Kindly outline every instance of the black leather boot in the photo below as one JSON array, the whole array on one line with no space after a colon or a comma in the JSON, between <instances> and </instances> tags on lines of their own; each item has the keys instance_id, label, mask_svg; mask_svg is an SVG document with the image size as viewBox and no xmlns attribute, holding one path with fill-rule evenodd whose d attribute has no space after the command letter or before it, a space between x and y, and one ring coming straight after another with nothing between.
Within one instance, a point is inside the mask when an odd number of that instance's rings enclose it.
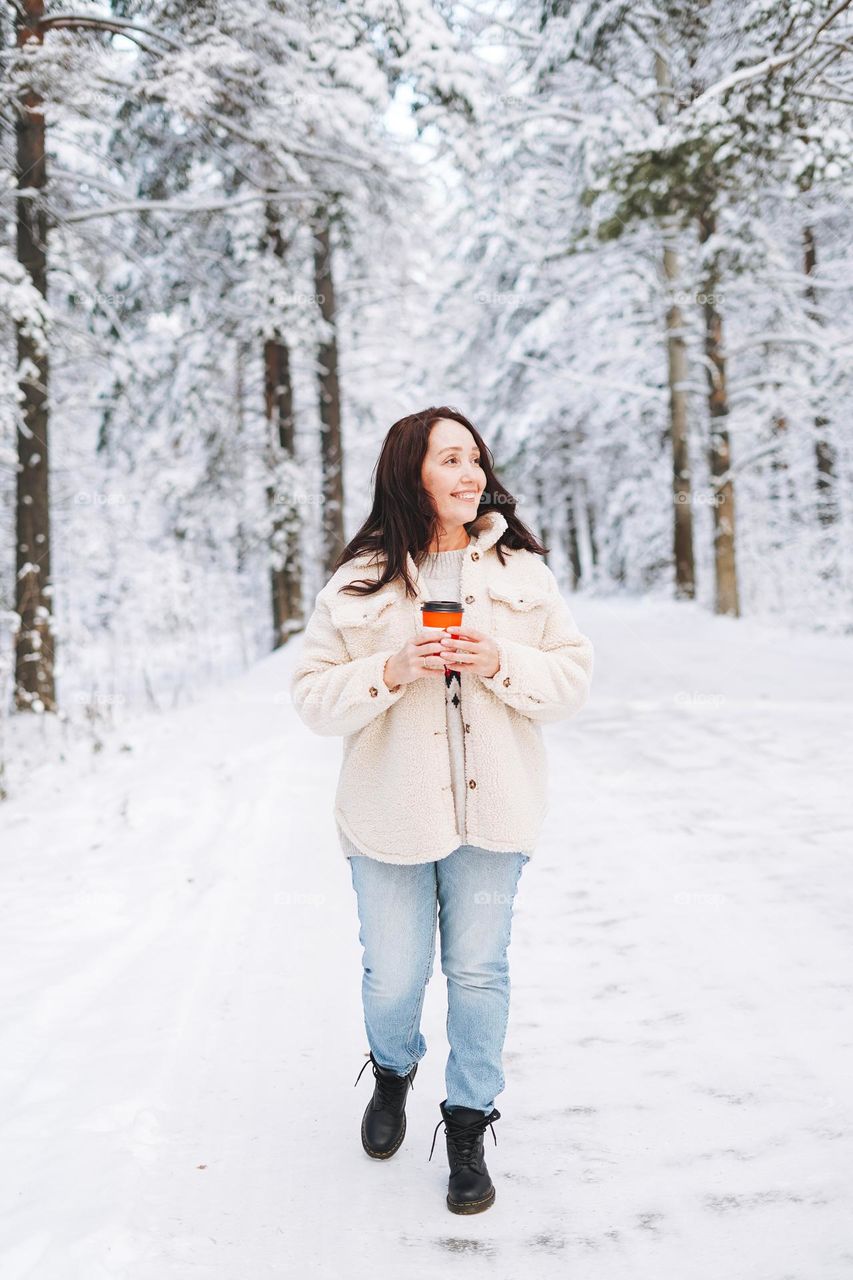
<instances>
[{"instance_id":1,"label":"black leather boot","mask_svg":"<svg viewBox=\"0 0 853 1280\"><path fill-rule=\"evenodd\" d=\"M379 1159L387 1159L396 1152L402 1143L406 1130L405 1107L409 1088L413 1086L418 1063L414 1063L406 1075L401 1076L377 1063L371 1051L356 1080L356 1086L367 1064L372 1063L375 1080L374 1094L364 1113L361 1128L362 1145L369 1156Z\"/></svg>"},{"instance_id":2,"label":"black leather boot","mask_svg":"<svg viewBox=\"0 0 853 1280\"><path fill-rule=\"evenodd\" d=\"M447 1152L450 1172L446 1202L449 1209L456 1214L470 1214L484 1211L494 1203L496 1193L484 1160L484 1131L501 1115L497 1108L488 1113L469 1108L455 1107L451 1112L446 1108L447 1098L440 1105L445 1128ZM432 1154L441 1120L434 1133ZM496 1145L496 1138L492 1127L492 1133Z\"/></svg>"}]
</instances>

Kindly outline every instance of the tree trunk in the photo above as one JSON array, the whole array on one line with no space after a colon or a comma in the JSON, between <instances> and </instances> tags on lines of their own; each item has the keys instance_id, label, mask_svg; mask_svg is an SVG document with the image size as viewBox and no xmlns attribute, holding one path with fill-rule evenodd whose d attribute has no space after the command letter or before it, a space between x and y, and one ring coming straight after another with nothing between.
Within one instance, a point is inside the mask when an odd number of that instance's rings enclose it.
<instances>
[{"instance_id":1,"label":"tree trunk","mask_svg":"<svg viewBox=\"0 0 853 1280\"><path fill-rule=\"evenodd\" d=\"M277 331L264 343L265 414L268 426L269 470L271 481L266 491L271 517L270 550L271 556L270 573L273 625L273 650L281 646L304 625L300 541L300 514L297 487L294 405L289 348L282 334ZM266 206L266 248L283 262L287 252L287 246L281 234L276 206L271 204Z\"/></svg>"},{"instance_id":2,"label":"tree trunk","mask_svg":"<svg viewBox=\"0 0 853 1280\"><path fill-rule=\"evenodd\" d=\"M16 327L19 386L22 397L17 435L18 452L16 510L16 608L20 621L15 637L15 708L39 713L57 710L54 670L55 650L51 608L53 591L50 563L49 458L48 447L48 385L49 365L47 353L18 320ZM16 120L17 184L17 259L40 294L47 298L47 221L44 196L46 184L45 123L40 96L28 85L19 96ZM44 0L26 0L16 11L16 41L19 48L31 42L42 43L40 23L44 15Z\"/></svg>"},{"instance_id":3,"label":"tree trunk","mask_svg":"<svg viewBox=\"0 0 853 1280\"><path fill-rule=\"evenodd\" d=\"M771 546L778 551L784 544L784 538L780 532L797 523L798 516L793 485L785 453L785 442L788 426L787 420L782 415L774 415L771 428L773 436L778 442L778 447L771 456L768 487L771 515Z\"/></svg>"},{"instance_id":4,"label":"tree trunk","mask_svg":"<svg viewBox=\"0 0 853 1280\"><path fill-rule=\"evenodd\" d=\"M550 539L550 529L548 521L549 509L545 499L544 483L541 472L536 472L534 479L534 487L536 498L537 521L539 538L543 546L547 547ZM545 553L544 562L550 566L550 553Z\"/></svg>"},{"instance_id":5,"label":"tree trunk","mask_svg":"<svg viewBox=\"0 0 853 1280\"><path fill-rule=\"evenodd\" d=\"M675 599L693 599L695 595L695 571L693 537L692 498L688 427L688 366L682 309L676 300L681 276L676 244L675 219L666 221L663 226L663 269L670 301L666 315L666 331L669 396L669 434L673 472L673 549L675 569ZM669 91L671 84L669 64L659 50L655 56L656 83L662 91L659 99L658 118L664 121L669 114Z\"/></svg>"},{"instance_id":6,"label":"tree trunk","mask_svg":"<svg viewBox=\"0 0 853 1280\"><path fill-rule=\"evenodd\" d=\"M587 489L583 476L570 477L567 481L567 518L571 561L575 580L573 585L577 587L582 581L593 581L595 577L594 569L597 563L597 548L595 538L594 518L592 505L587 501Z\"/></svg>"},{"instance_id":7,"label":"tree trunk","mask_svg":"<svg viewBox=\"0 0 853 1280\"><path fill-rule=\"evenodd\" d=\"M591 502L584 501L583 508L586 518L587 533L589 545L589 552L590 565L593 570L598 565L598 547L596 535L596 525L594 508ZM586 496L587 488L585 483L581 482L582 491Z\"/></svg>"},{"instance_id":8,"label":"tree trunk","mask_svg":"<svg viewBox=\"0 0 853 1280\"><path fill-rule=\"evenodd\" d=\"M245 446L246 349L243 341L238 336L235 340L234 371L235 431L242 452ZM248 548L244 522L241 517L237 522L236 537L236 560L237 572L242 575L246 569Z\"/></svg>"},{"instance_id":9,"label":"tree trunk","mask_svg":"<svg viewBox=\"0 0 853 1280\"><path fill-rule=\"evenodd\" d=\"M727 383L723 341L722 319L717 306L718 275L713 263L708 263L704 288L703 311L704 315L706 368L709 390L710 439L709 462L714 494L715 612L736 617L740 615L735 554L735 514L728 421ZM709 205L699 216L700 242L706 244L715 233L716 215Z\"/></svg>"},{"instance_id":10,"label":"tree trunk","mask_svg":"<svg viewBox=\"0 0 853 1280\"><path fill-rule=\"evenodd\" d=\"M314 236L315 289L322 317L328 328L326 337L319 343L318 356L319 409L321 422L321 459L323 496L322 533L324 566L327 576L331 576L334 564L344 545L341 415L336 334L336 310L332 269L331 246L328 209L321 207L316 210L312 228Z\"/></svg>"},{"instance_id":11,"label":"tree trunk","mask_svg":"<svg viewBox=\"0 0 853 1280\"><path fill-rule=\"evenodd\" d=\"M575 590L581 581L582 568L578 524L575 507L576 496L572 484L567 482L565 491L566 495L566 517L568 548L568 555L573 577L572 585Z\"/></svg>"},{"instance_id":12,"label":"tree trunk","mask_svg":"<svg viewBox=\"0 0 853 1280\"><path fill-rule=\"evenodd\" d=\"M564 430L558 457L561 474L561 487L564 493L565 527L567 555L572 575L572 589L577 590L584 576L585 567L591 570L592 552L587 515L584 509L584 484L578 473L577 459L583 442L582 429L576 425Z\"/></svg>"},{"instance_id":13,"label":"tree trunk","mask_svg":"<svg viewBox=\"0 0 853 1280\"><path fill-rule=\"evenodd\" d=\"M669 394L670 398L669 431L672 456L672 491L674 512L673 525L673 546L675 566L675 599L691 599L695 598L695 569L693 539L692 494L688 428L688 367L683 314L678 302L672 301L666 315ZM676 251L665 243L663 253L664 273L672 298L680 277L680 268Z\"/></svg>"},{"instance_id":14,"label":"tree trunk","mask_svg":"<svg viewBox=\"0 0 853 1280\"><path fill-rule=\"evenodd\" d=\"M815 418L815 450L817 473L817 512L820 523L825 526L834 524L839 517L835 497L835 473L836 467L835 452L825 433L828 421L820 415ZM813 280L816 264L816 246L813 229L807 225L803 232L804 254L804 268L807 278L806 295L812 307L813 319L820 324L817 294Z\"/></svg>"}]
</instances>

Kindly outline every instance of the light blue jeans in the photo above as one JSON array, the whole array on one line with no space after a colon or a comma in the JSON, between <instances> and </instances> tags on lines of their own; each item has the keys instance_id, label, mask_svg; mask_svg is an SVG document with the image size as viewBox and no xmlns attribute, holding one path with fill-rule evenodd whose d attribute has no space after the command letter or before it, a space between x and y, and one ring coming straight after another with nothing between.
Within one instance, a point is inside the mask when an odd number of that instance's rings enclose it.
<instances>
[{"instance_id":1,"label":"light blue jeans","mask_svg":"<svg viewBox=\"0 0 853 1280\"><path fill-rule=\"evenodd\" d=\"M426 1052L427 1043L419 1027L427 984L433 973L437 921L441 938L441 968L448 981L447 1035L450 1047L445 1076L448 1109L463 1106L490 1113L505 1084L501 1061L509 1014L510 983L507 951L510 941L514 897L527 854L495 852L464 844L441 860L411 865L388 864L364 855L349 855L353 886L357 894L363 961L362 997L367 1040L377 1062L403 1076Z\"/></svg>"}]
</instances>

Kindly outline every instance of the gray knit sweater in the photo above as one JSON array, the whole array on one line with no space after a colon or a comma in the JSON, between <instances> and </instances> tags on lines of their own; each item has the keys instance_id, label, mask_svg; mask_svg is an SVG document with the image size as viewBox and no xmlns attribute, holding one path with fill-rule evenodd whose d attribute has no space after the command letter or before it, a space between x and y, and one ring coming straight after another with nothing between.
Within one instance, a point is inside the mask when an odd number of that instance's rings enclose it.
<instances>
[{"instance_id":1,"label":"gray knit sweater","mask_svg":"<svg viewBox=\"0 0 853 1280\"><path fill-rule=\"evenodd\" d=\"M466 829L465 822L466 786L464 756L464 726L462 714L461 685L458 672L454 671L445 675L445 687L448 737L451 766L451 777L458 829L465 843ZM461 571L465 548L455 550L428 554L420 567L420 572L428 598L434 600L459 600Z\"/></svg>"}]
</instances>

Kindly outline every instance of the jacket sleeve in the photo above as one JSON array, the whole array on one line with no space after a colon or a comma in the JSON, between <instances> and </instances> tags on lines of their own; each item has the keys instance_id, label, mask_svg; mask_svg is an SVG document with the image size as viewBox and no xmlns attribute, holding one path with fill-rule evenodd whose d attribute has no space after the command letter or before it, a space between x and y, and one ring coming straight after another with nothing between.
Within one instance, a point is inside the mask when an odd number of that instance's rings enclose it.
<instances>
[{"instance_id":1,"label":"jacket sleeve","mask_svg":"<svg viewBox=\"0 0 853 1280\"><path fill-rule=\"evenodd\" d=\"M358 731L400 699L407 686L399 685L391 691L385 683L383 673L386 661L396 650L386 649L362 658L351 659L337 627L333 623L326 601L318 595L313 613L304 631L300 658L291 678L290 690L292 703L303 722L316 733L329 736L346 736Z\"/></svg>"},{"instance_id":2,"label":"jacket sleeve","mask_svg":"<svg viewBox=\"0 0 853 1280\"><path fill-rule=\"evenodd\" d=\"M549 570L549 608L541 642L538 647L503 637L494 637L499 650L500 666L492 677L480 677L482 683L507 705L535 721L552 722L571 717L582 709L588 698L593 667L593 647L589 638L581 633L567 605L554 575Z\"/></svg>"}]
</instances>

